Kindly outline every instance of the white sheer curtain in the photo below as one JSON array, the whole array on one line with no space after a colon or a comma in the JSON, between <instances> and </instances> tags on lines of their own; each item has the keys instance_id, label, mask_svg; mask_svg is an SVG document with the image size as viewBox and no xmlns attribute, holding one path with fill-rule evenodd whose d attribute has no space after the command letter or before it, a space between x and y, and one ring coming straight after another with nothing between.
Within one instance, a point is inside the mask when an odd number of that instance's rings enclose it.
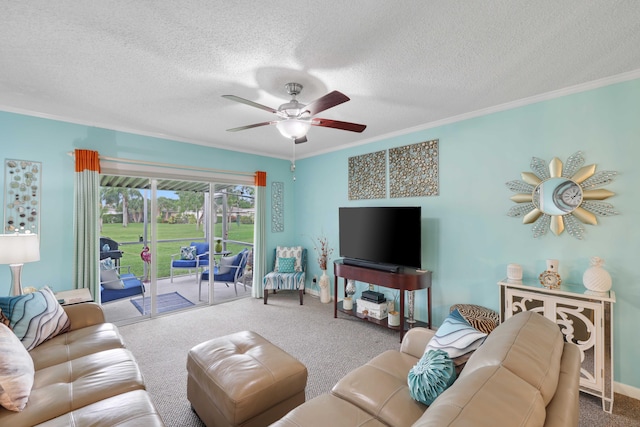
<instances>
[{"instance_id":1,"label":"white sheer curtain","mask_svg":"<svg viewBox=\"0 0 640 427\"><path fill-rule=\"evenodd\" d=\"M100 169L99 154L95 151L76 149L75 154L74 218L74 254L73 285L75 289L88 288L93 296L94 301L100 302L99 265L99 228L100 206L100 188L99 179Z\"/></svg>"},{"instance_id":2,"label":"white sheer curtain","mask_svg":"<svg viewBox=\"0 0 640 427\"><path fill-rule=\"evenodd\" d=\"M266 172L257 171L255 177L256 196L255 209L254 250L252 296L256 298L263 298L263 285L262 280L265 274L265 244L266 222Z\"/></svg>"}]
</instances>

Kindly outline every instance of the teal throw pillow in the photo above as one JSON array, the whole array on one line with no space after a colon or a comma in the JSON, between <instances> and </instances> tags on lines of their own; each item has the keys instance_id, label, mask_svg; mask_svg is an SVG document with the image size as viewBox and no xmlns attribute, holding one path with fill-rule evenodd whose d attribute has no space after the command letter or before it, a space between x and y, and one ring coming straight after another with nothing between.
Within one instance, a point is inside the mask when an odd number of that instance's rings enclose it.
<instances>
[{"instance_id":1,"label":"teal throw pillow","mask_svg":"<svg viewBox=\"0 0 640 427\"><path fill-rule=\"evenodd\" d=\"M283 273L294 273L295 271L295 264L296 258L294 257L290 257L292 258L279 258L278 261L278 272Z\"/></svg>"},{"instance_id":2,"label":"teal throw pillow","mask_svg":"<svg viewBox=\"0 0 640 427\"><path fill-rule=\"evenodd\" d=\"M461 315L457 309L450 313L443 323L437 330L434 336L428 344L425 351L434 350L443 350L453 359L463 356L476 350L483 343L487 336L487 334L477 330Z\"/></svg>"},{"instance_id":3,"label":"teal throw pillow","mask_svg":"<svg viewBox=\"0 0 640 427\"><path fill-rule=\"evenodd\" d=\"M180 248L180 259L183 260L195 260L196 258L196 247L194 246L185 246Z\"/></svg>"},{"instance_id":4,"label":"teal throw pillow","mask_svg":"<svg viewBox=\"0 0 640 427\"><path fill-rule=\"evenodd\" d=\"M415 400L426 405L431 405L435 399L451 385L452 385L456 378L455 366L453 362L445 352L441 350L431 350L426 352L414 367L409 371L407 379L411 397Z\"/></svg>"},{"instance_id":5,"label":"teal throw pillow","mask_svg":"<svg viewBox=\"0 0 640 427\"><path fill-rule=\"evenodd\" d=\"M70 327L70 322L66 313L57 300L54 294L49 288L45 287L39 291L19 296L0 298L0 310L9 320L9 326L20 340L26 349L30 350L45 341L61 333L68 331Z\"/></svg>"}]
</instances>

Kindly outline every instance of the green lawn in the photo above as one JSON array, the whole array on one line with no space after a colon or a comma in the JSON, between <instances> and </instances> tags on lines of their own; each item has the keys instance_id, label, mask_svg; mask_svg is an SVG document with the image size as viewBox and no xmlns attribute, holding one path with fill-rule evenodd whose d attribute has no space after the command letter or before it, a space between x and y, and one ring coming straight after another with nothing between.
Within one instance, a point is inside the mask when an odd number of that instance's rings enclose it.
<instances>
[{"instance_id":1,"label":"green lawn","mask_svg":"<svg viewBox=\"0 0 640 427\"><path fill-rule=\"evenodd\" d=\"M174 224L158 223L158 240L182 239L179 241L158 243L158 269L158 278L169 277L170 269L171 255L179 253L181 246L188 246L191 241L204 242L204 231L197 229L195 224ZM139 276L143 275L143 262L139 256L143 248L143 243L127 244L122 244L128 242L138 242L143 233L143 223L131 223L125 228L120 224L102 224L101 236L110 238L121 244L120 249L124 252L121 262L122 266L131 266L131 272ZM254 224L241 224L231 223L228 230L228 240L232 240L244 242L253 243ZM228 242L227 249L235 254L247 246ZM214 236L220 236L222 224L215 224ZM177 270L177 274L186 272L186 270Z\"/></svg>"}]
</instances>

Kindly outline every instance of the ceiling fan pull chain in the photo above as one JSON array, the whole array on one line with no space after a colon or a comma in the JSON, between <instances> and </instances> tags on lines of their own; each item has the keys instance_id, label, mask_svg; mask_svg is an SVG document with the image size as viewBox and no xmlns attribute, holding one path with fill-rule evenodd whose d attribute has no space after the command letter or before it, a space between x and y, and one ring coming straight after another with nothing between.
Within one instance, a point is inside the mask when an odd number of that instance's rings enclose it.
<instances>
[{"instance_id":1,"label":"ceiling fan pull chain","mask_svg":"<svg viewBox=\"0 0 640 427\"><path fill-rule=\"evenodd\" d=\"M290 169L292 173L293 179L293 181L296 181L295 170L296 166L295 165L295 148L296 144L295 142L295 138L292 138L292 143L293 141L292 147L293 145L292 152L292 157Z\"/></svg>"}]
</instances>

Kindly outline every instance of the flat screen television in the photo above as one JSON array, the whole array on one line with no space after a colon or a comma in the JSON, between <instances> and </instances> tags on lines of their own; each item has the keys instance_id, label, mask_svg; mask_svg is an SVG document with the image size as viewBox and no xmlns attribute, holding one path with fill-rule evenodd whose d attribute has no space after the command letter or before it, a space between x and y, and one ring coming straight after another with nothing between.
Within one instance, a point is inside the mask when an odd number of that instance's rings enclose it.
<instances>
[{"instance_id":1,"label":"flat screen television","mask_svg":"<svg viewBox=\"0 0 640 427\"><path fill-rule=\"evenodd\" d=\"M389 271L398 271L400 267L421 268L421 207L339 207L339 252L345 264L349 264Z\"/></svg>"}]
</instances>

